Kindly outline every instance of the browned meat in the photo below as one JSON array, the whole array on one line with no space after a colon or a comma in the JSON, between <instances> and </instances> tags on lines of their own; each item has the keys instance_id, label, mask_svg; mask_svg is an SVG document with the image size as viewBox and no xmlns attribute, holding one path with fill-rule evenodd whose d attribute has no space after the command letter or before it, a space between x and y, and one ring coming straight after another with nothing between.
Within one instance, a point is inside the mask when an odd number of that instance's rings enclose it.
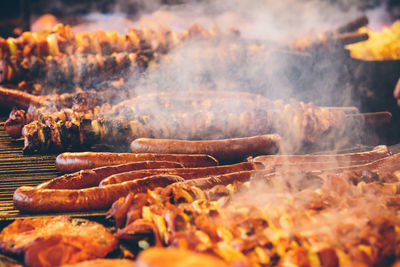
<instances>
[{"instance_id":1,"label":"browned meat","mask_svg":"<svg viewBox=\"0 0 400 267\"><path fill-rule=\"evenodd\" d=\"M213 156L220 162L239 161L243 160L247 157L263 154L275 154L279 149L281 139L279 135L275 134L271 134L269 135L263 135L247 137L216 140L193 141L170 139L162 139L140 138L133 140L130 145L132 152L137 153L186 154L205 154Z\"/></svg>"},{"instance_id":2,"label":"browned meat","mask_svg":"<svg viewBox=\"0 0 400 267\"><path fill-rule=\"evenodd\" d=\"M132 260L126 259L94 259L96 260L91 260L79 262L80 263L62 265L64 266L62 267L134 267L136 263Z\"/></svg>"},{"instance_id":3,"label":"browned meat","mask_svg":"<svg viewBox=\"0 0 400 267\"><path fill-rule=\"evenodd\" d=\"M24 80L34 83L39 83L43 86L40 91L41 94L54 92L54 88L63 88L59 90L64 93L73 91L76 87L89 88L94 88L100 83L105 81L116 80L123 77L132 77L141 73L154 58L153 54L144 54L122 52L109 55L85 55L49 56L44 58L33 56L24 58L22 62L17 58L3 59L0 65L0 83L5 82L10 82L17 83Z\"/></svg>"},{"instance_id":4,"label":"browned meat","mask_svg":"<svg viewBox=\"0 0 400 267\"><path fill-rule=\"evenodd\" d=\"M261 135L276 133L282 136L283 144L286 149L297 151L305 144L319 144L334 137L343 136L345 131L346 117L342 111L317 107L311 104L293 101L289 104L284 104L279 101L271 101L259 95L230 92L198 91L179 94L175 92L145 95L121 103L115 106L110 110L89 118L79 115L68 121L43 120L39 122L35 121L25 126L23 130L25 141L24 153L43 153L49 151L63 151L79 147L84 147L88 148L95 144L100 143L127 145L133 140L140 137L147 137L165 139L200 140L213 140Z\"/></svg>"},{"instance_id":5,"label":"browned meat","mask_svg":"<svg viewBox=\"0 0 400 267\"><path fill-rule=\"evenodd\" d=\"M55 217L46 217L30 219L18 219L2 230L0 234L0 248L2 252L12 254L25 255L25 264L32 266L57 266L68 263L103 257L116 248L118 242L114 236L101 224L81 219L75 219L64 216L59 216Z\"/></svg>"},{"instance_id":6,"label":"browned meat","mask_svg":"<svg viewBox=\"0 0 400 267\"><path fill-rule=\"evenodd\" d=\"M88 169L99 167L146 161L162 161L177 162L181 164L185 167L201 167L214 166L218 165L218 161L211 156L198 154L199 155L163 154L139 153L119 153L103 152L82 152L80 153L66 152L57 156L55 164L57 169L62 172L71 172Z\"/></svg>"},{"instance_id":7,"label":"browned meat","mask_svg":"<svg viewBox=\"0 0 400 267\"><path fill-rule=\"evenodd\" d=\"M189 266L194 267L201 267L205 266L214 267L227 267L228 265L224 262L216 257L202 253L196 253L189 250L181 250L170 248L150 248L140 253L136 262L136 266L141 267L185 267Z\"/></svg>"},{"instance_id":8,"label":"browned meat","mask_svg":"<svg viewBox=\"0 0 400 267\"><path fill-rule=\"evenodd\" d=\"M23 186L19 187L14 193L13 199L15 207L22 211L33 212L48 212L73 211L94 210L109 209L113 202L126 195L130 192L140 193L156 187L164 187L170 184L184 181L181 177L170 175L154 175L142 179L101 187L93 187L81 189L43 189L35 187Z\"/></svg>"}]
</instances>

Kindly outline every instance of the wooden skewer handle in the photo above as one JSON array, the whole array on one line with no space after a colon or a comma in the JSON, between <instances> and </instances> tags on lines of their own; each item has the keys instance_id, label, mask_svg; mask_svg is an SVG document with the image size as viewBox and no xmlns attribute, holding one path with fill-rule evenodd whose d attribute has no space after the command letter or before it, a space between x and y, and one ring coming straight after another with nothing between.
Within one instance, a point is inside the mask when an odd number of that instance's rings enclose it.
<instances>
[{"instance_id":1,"label":"wooden skewer handle","mask_svg":"<svg viewBox=\"0 0 400 267\"><path fill-rule=\"evenodd\" d=\"M353 32L366 25L369 23L368 17L364 15L349 23L338 28L337 31L339 33Z\"/></svg>"},{"instance_id":2,"label":"wooden skewer handle","mask_svg":"<svg viewBox=\"0 0 400 267\"><path fill-rule=\"evenodd\" d=\"M389 111L384 111L382 112L360 113L358 114L350 114L346 115L348 119L361 120L366 124L372 125L376 125L389 124L391 121L392 115Z\"/></svg>"},{"instance_id":3,"label":"wooden skewer handle","mask_svg":"<svg viewBox=\"0 0 400 267\"><path fill-rule=\"evenodd\" d=\"M344 45L346 45L361 42L367 40L368 40L369 37L367 33L349 32L351 33L345 33L337 35L335 39L341 44Z\"/></svg>"}]
</instances>

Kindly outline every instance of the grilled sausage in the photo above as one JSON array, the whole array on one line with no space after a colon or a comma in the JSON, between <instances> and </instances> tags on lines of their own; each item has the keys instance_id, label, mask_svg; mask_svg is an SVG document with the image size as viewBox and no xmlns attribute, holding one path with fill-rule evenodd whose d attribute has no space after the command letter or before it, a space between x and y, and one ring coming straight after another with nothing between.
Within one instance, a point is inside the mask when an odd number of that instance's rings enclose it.
<instances>
[{"instance_id":1,"label":"grilled sausage","mask_svg":"<svg viewBox=\"0 0 400 267\"><path fill-rule=\"evenodd\" d=\"M36 96L25 92L17 90L5 88L0 86L0 102L3 107L18 107L26 109L31 105L38 106L38 107L43 106L47 106L51 103L43 97L39 96Z\"/></svg>"},{"instance_id":2,"label":"grilled sausage","mask_svg":"<svg viewBox=\"0 0 400 267\"><path fill-rule=\"evenodd\" d=\"M206 177L229 173L241 171L253 170L259 168L264 168L260 164L256 164L248 162L244 162L236 164L210 167L196 168L170 169L161 169L145 170L128 172L112 175L102 180L99 185L102 186L106 186L111 184L115 184L136 179L158 174L159 175L165 174L166 175L176 175L188 180Z\"/></svg>"},{"instance_id":3,"label":"grilled sausage","mask_svg":"<svg viewBox=\"0 0 400 267\"><path fill-rule=\"evenodd\" d=\"M74 173L64 175L39 184L36 188L45 189L79 189L86 188L94 186L98 186L102 179L114 174L137 170L149 169L170 168L183 168L182 164L176 162L158 161L145 161L141 162L136 162L118 165L100 167L92 169L84 170Z\"/></svg>"},{"instance_id":4,"label":"grilled sausage","mask_svg":"<svg viewBox=\"0 0 400 267\"><path fill-rule=\"evenodd\" d=\"M126 195L130 192L145 192L149 189L153 189L157 187L163 187L176 182L182 182L183 178L177 176L167 175L156 175L150 177L102 187L94 187L82 189L42 189L34 187L26 186L19 187L14 193L13 199L15 207L21 211L32 212L48 212L98 210L107 209L111 207L112 203L121 197Z\"/></svg>"},{"instance_id":5,"label":"grilled sausage","mask_svg":"<svg viewBox=\"0 0 400 267\"><path fill-rule=\"evenodd\" d=\"M164 161L179 162L185 167L199 167L214 166L218 165L218 161L209 155L189 155L167 154L146 154L124 153L110 153L90 152L74 153L66 152L58 155L55 162L57 170L64 172L71 172L103 166L108 166L141 161Z\"/></svg>"},{"instance_id":6,"label":"grilled sausage","mask_svg":"<svg viewBox=\"0 0 400 267\"><path fill-rule=\"evenodd\" d=\"M359 166L363 166L368 163L372 163L373 162L353 161L328 161L324 162L308 162L290 163L286 163L270 165L266 165L265 169L271 172L277 172L284 171L282 172L295 171L301 171L305 172L316 171L331 171L335 170L339 171L347 169L358 168Z\"/></svg>"},{"instance_id":7,"label":"grilled sausage","mask_svg":"<svg viewBox=\"0 0 400 267\"><path fill-rule=\"evenodd\" d=\"M188 180L181 183L185 184L185 185L198 187L201 189L209 189L217 185L226 185L231 184L235 182L245 182L250 180L251 176L255 174L258 171L251 170L249 171L242 171L225 174L203 178Z\"/></svg>"},{"instance_id":8,"label":"grilled sausage","mask_svg":"<svg viewBox=\"0 0 400 267\"><path fill-rule=\"evenodd\" d=\"M393 175L398 176L398 172L400 169L399 165L400 159L400 154L395 154L393 155L370 162L363 164L355 165L347 167L335 168L326 170L327 172L331 171L332 172L352 172L358 175L362 172L367 171L373 172L383 178L389 175L389 176Z\"/></svg>"},{"instance_id":9,"label":"grilled sausage","mask_svg":"<svg viewBox=\"0 0 400 267\"><path fill-rule=\"evenodd\" d=\"M387 157L370 162L361 164L355 164L343 167L338 166L329 168L329 166L324 166L327 168L318 168L318 163L299 163L296 167L290 168L284 168L276 170L269 168L264 171L267 176L272 177L279 175L283 173L299 173L297 172L303 170L297 166L304 164L310 164L310 166L315 166L315 168L306 169L306 171L321 171L321 175L326 175L337 174L347 179L360 178L365 173L371 173L377 176L382 181L389 181L398 180L398 173L400 169L398 164L400 161L400 154L395 154Z\"/></svg>"},{"instance_id":10,"label":"grilled sausage","mask_svg":"<svg viewBox=\"0 0 400 267\"><path fill-rule=\"evenodd\" d=\"M219 140L192 141L184 140L155 139L147 138L140 138L133 141L130 145L132 152L137 153L157 153L166 154L170 153L183 154L207 154L213 156L219 161L227 162L232 161L245 159L246 157L254 155L277 153L279 147L279 143L281 139L279 135L275 134L270 134L268 135L264 135L240 138L235 138Z\"/></svg>"},{"instance_id":11,"label":"grilled sausage","mask_svg":"<svg viewBox=\"0 0 400 267\"><path fill-rule=\"evenodd\" d=\"M335 162L351 162L360 164L384 158L392 154L389 148L384 145L379 145L381 146L376 146L373 150L365 152L354 153L340 154L334 154L330 155L326 154L322 155L269 155L259 156L249 161L255 162L259 162L263 163L266 167L275 165L296 164L302 163Z\"/></svg>"}]
</instances>

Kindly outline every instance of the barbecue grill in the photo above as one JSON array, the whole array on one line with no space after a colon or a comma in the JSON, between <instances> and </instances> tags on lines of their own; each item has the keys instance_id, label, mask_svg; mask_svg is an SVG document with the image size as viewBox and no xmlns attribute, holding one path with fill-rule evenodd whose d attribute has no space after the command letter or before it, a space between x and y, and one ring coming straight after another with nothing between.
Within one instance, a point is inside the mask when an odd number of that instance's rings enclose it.
<instances>
[{"instance_id":1,"label":"barbecue grill","mask_svg":"<svg viewBox=\"0 0 400 267\"><path fill-rule=\"evenodd\" d=\"M55 169L54 161L55 162L56 155L35 155L25 156L21 154L22 140L13 141L4 131L4 123L0 123L0 128L0 212L0 227L2 228L14 220L18 218L37 217L55 214L36 214L22 213L15 209L12 200L14 191L20 186L27 185L34 186L60 175L61 173ZM99 220L105 223L105 211L93 211L91 212L85 212L63 213L62 214Z\"/></svg>"},{"instance_id":2,"label":"barbecue grill","mask_svg":"<svg viewBox=\"0 0 400 267\"><path fill-rule=\"evenodd\" d=\"M325 43L318 43L316 51L292 51L286 47L276 47L270 44L272 48L269 52L269 62L275 66L279 66L277 70L269 74L283 79L294 88L293 98L305 101L313 100L315 94L324 94L325 91L317 91L323 86L324 77L340 74L341 79L336 80L334 86L338 92L331 98L323 98L317 99L316 104L320 106L333 106L343 100L344 93L351 92L354 102L341 103L346 107L338 107L330 109L342 109L346 112L348 128L357 128L361 122L365 122L367 126L361 139L361 144L352 143L338 149L325 150L321 151L311 147L308 151L306 147L301 153L324 154L336 154L369 151L376 145L381 144L393 145L389 148L394 154L400 152L400 136L396 133L400 132L400 110L392 99L392 91L400 73L400 60L376 61L366 61L350 58L348 51L344 50L342 45L337 46L338 40L343 42L343 36L338 37L333 34L333 45L326 50ZM22 139L13 140L4 132L4 123L9 110L2 110L0 122L0 230L16 219L60 215L66 215L94 220L108 226L110 222L105 217L107 210L76 212L40 213L36 214L20 211L14 208L13 197L14 191L21 186L34 186L61 175L56 169L54 164L57 154L37 155L22 155L21 151L24 145ZM247 40L239 45L266 45L260 40ZM263 93L258 85L249 83L257 93ZM96 121L87 119L88 127L92 127ZM278 92L273 98L283 97L285 92ZM81 84L85 82L86 75L82 75ZM131 7L130 13L135 14L135 7ZM362 110L352 106L358 106L361 102ZM109 5L104 4L103 8L108 9ZM23 8L25 1L20 1ZM280 62L291 62L288 65ZM168 3L177 1L163 1ZM266 84L272 87L274 84ZM101 147L102 151L107 148ZM24 18L30 17L26 14ZM50 84L49 89L54 85ZM316 75L320 79L315 79ZM0 263L2 258L0 254Z\"/></svg>"}]
</instances>

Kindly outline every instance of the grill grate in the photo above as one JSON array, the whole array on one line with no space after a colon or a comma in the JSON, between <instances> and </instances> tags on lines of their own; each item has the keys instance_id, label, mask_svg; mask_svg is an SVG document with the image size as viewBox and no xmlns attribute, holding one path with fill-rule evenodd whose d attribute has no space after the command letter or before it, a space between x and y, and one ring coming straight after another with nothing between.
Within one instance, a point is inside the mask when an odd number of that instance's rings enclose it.
<instances>
[{"instance_id":1,"label":"grill grate","mask_svg":"<svg viewBox=\"0 0 400 267\"><path fill-rule=\"evenodd\" d=\"M4 132L4 118L0 118L0 206L0 227L17 218L22 218L54 215L54 213L50 214L33 214L21 213L13 207L13 192L20 186L35 186L46 181L62 174L55 169L54 162L57 154L49 155L22 155L23 140L13 140ZM94 212L85 212L63 213L61 214L81 217L94 218L101 221L105 218L105 211L96 211ZM358 146L341 153L363 151L371 149L373 147ZM391 147L393 153L400 153L400 144Z\"/></svg>"},{"instance_id":2,"label":"grill grate","mask_svg":"<svg viewBox=\"0 0 400 267\"><path fill-rule=\"evenodd\" d=\"M13 207L13 192L20 186L34 186L60 175L62 174L56 170L54 163L56 155L22 155L23 140L13 140L8 136L4 130L4 122L0 122L0 127L0 225L5 224L17 218L23 218L50 215L48 214L33 214L21 213ZM93 217L104 216L105 212L103 211L96 212L63 213L63 214L81 217Z\"/></svg>"}]
</instances>

